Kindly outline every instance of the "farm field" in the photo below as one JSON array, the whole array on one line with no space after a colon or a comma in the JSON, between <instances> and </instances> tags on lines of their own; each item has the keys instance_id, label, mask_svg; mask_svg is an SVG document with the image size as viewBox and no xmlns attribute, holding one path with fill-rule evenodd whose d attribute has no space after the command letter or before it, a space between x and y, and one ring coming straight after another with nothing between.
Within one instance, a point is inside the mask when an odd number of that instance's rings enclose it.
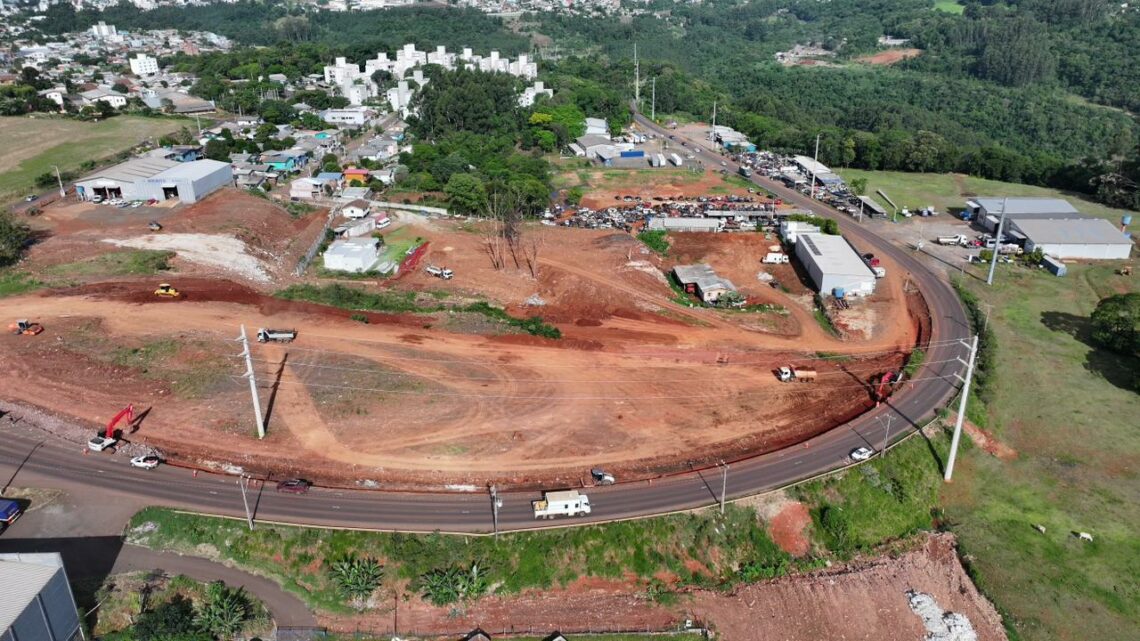
<instances>
[{"instance_id":1,"label":"farm field","mask_svg":"<svg viewBox=\"0 0 1140 641\"><path fill-rule=\"evenodd\" d=\"M1042 271L1002 266L991 289L968 278L968 288L993 307L990 322L996 334L998 365L983 426L1014 453L1003 460L975 447L962 457L953 482L941 491L946 523L958 536L964 553L969 555L979 587L1011 618L1009 625L1023 640L1126 639L1140 629L1140 546L1140 488L1135 471L1140 463L1140 439L1134 418L1140 414L1140 395L1130 388L1140 363L1103 350L1091 344L1089 315L1101 297L1140 289L1134 278L1114 275L1113 266L1070 265L1067 278L1055 278ZM1072 534L1079 530L1093 534L1094 543L1081 542ZM1041 535L1033 525L1044 525L1047 531Z\"/></svg>"},{"instance_id":2,"label":"farm field","mask_svg":"<svg viewBox=\"0 0 1140 641\"><path fill-rule=\"evenodd\" d=\"M1087 199L1081 195L1043 187L989 180L958 174L926 174L899 172L871 171L852 169L838 169L838 173L850 184L852 179L867 178L866 194L873 198L890 212L892 207L875 191L882 189L900 207L906 206L912 210L932 205L944 213L950 208L962 208L966 199L973 196L1021 196L1062 198L1068 200L1080 211L1089 215L1105 219L1116 225L1120 224L1121 216L1131 212L1110 208ZM1133 223L1129 228L1135 235L1140 233L1140 217L1134 216Z\"/></svg>"},{"instance_id":3,"label":"farm field","mask_svg":"<svg viewBox=\"0 0 1140 641\"><path fill-rule=\"evenodd\" d=\"M0 149L5 150L0 157L0 203L27 194L34 186L35 177L53 170L51 165L58 165L62 172L78 171L84 161L98 161L125 150L149 138L155 139L186 126L193 121L177 118L153 118L124 115L95 123L42 115L35 117L0 117Z\"/></svg>"}]
</instances>

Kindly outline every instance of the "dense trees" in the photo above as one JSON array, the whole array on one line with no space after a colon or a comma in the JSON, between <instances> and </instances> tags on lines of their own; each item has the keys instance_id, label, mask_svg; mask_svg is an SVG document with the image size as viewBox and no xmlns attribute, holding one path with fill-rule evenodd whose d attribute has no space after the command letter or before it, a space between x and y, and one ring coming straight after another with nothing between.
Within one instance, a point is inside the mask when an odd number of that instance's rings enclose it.
<instances>
[{"instance_id":1,"label":"dense trees","mask_svg":"<svg viewBox=\"0 0 1140 641\"><path fill-rule=\"evenodd\" d=\"M0 267L11 265L18 261L31 238L31 232L28 226L18 221L10 212L0 211Z\"/></svg>"},{"instance_id":2,"label":"dense trees","mask_svg":"<svg viewBox=\"0 0 1140 641\"><path fill-rule=\"evenodd\" d=\"M1094 340L1109 349L1127 355L1140 355L1140 293L1131 293L1111 296L1101 300L1091 316Z\"/></svg>"}]
</instances>

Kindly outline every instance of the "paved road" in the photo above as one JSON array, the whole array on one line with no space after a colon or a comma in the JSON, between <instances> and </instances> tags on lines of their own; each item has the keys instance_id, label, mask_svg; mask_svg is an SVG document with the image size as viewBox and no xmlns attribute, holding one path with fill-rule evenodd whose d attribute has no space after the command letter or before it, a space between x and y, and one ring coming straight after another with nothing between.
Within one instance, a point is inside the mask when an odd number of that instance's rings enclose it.
<instances>
[{"instance_id":1,"label":"paved road","mask_svg":"<svg viewBox=\"0 0 1140 641\"><path fill-rule=\"evenodd\" d=\"M967 338L969 331L963 308L949 285L908 253L837 212L769 180L755 177L753 181L787 201L822 216L838 219L843 232L862 251L872 250L893 260L925 294L932 316L932 345L925 360L932 364L922 368L912 383L895 392L883 406L798 446L732 463L726 486L729 499L775 489L845 465L850 452L861 445L880 450L886 437L887 415L892 414L890 437L893 441L929 419L955 392L961 364L950 360L967 355L968 347L948 341ZM258 520L403 531L489 532L493 527L491 503L487 493L458 494L337 490L316 488L305 496L281 495L256 488L251 501ZM38 448L23 465L17 485L50 484L54 481L92 481L107 489L142 496L150 502L228 516L242 516L241 497L234 478L203 474L193 478L187 470L165 466L150 472L130 468L123 456L83 455L79 445L50 442ZM504 493L498 520L499 530L520 530L546 526L629 518L690 509L715 504L721 495L721 472L714 468L660 479L591 489L592 515L574 520L534 521L530 504L536 493ZM11 474L37 442L30 434L0 434L0 480ZM716 166L720 157L690 143L689 149ZM640 125L665 135L670 134L638 115Z\"/></svg>"}]
</instances>

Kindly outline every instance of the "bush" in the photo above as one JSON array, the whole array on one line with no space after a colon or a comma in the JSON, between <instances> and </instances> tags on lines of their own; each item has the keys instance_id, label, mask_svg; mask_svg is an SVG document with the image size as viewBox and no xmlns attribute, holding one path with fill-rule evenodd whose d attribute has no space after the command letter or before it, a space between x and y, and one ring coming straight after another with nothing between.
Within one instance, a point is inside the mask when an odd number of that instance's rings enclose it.
<instances>
[{"instance_id":1,"label":"bush","mask_svg":"<svg viewBox=\"0 0 1140 641\"><path fill-rule=\"evenodd\" d=\"M667 238L667 231L663 230L656 230L652 231L644 231L638 234L637 238L648 247L652 250L664 256L668 253L669 245Z\"/></svg>"},{"instance_id":2,"label":"bush","mask_svg":"<svg viewBox=\"0 0 1140 641\"><path fill-rule=\"evenodd\" d=\"M424 598L434 605L441 606L457 602L476 599L484 594L489 586L485 572L479 567L478 563L473 563L468 571L458 567L453 567L433 570L420 577Z\"/></svg>"},{"instance_id":3,"label":"bush","mask_svg":"<svg viewBox=\"0 0 1140 641\"><path fill-rule=\"evenodd\" d=\"M10 265L19 261L24 250L31 240L31 231L27 226L17 221L10 212L0 212L0 267Z\"/></svg>"},{"instance_id":4,"label":"bush","mask_svg":"<svg viewBox=\"0 0 1140 641\"><path fill-rule=\"evenodd\" d=\"M200 630L194 620L194 610L191 602L180 596L176 596L170 601L159 605L153 609L140 614L134 626L134 638L140 641L207 641L211 638L209 634Z\"/></svg>"},{"instance_id":5,"label":"bush","mask_svg":"<svg viewBox=\"0 0 1140 641\"><path fill-rule=\"evenodd\" d=\"M379 587L383 574L383 568L376 559L369 557L360 557L353 555L347 555L329 563L328 572L332 580L343 594L351 599L361 601L366 600Z\"/></svg>"},{"instance_id":6,"label":"bush","mask_svg":"<svg viewBox=\"0 0 1140 641\"><path fill-rule=\"evenodd\" d=\"M251 616L251 606L243 588L228 588L221 580L210 584L207 589L205 601L195 614L194 621L198 628L209 633L217 638L231 638L241 631L244 624Z\"/></svg>"}]
</instances>

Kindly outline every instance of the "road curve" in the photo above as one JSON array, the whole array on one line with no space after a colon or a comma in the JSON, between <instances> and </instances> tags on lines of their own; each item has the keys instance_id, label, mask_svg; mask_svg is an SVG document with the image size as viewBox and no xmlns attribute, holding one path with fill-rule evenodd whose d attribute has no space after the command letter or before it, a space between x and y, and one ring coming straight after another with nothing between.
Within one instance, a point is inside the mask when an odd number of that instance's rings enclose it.
<instances>
[{"instance_id":1,"label":"road curve","mask_svg":"<svg viewBox=\"0 0 1140 641\"><path fill-rule=\"evenodd\" d=\"M924 293L932 318L931 346L927 352L926 363L911 383L896 391L882 406L803 443L776 452L732 462L727 474L726 495L730 499L772 490L846 465L849 452L863 445L880 451L887 436L887 414L892 414L890 440L896 440L928 420L956 392L961 364L953 359L966 356L968 347L951 341L966 338L970 332L963 307L950 286L915 257L834 210L766 178L755 177L751 180L791 204L838 221L843 234L859 249L890 257ZM80 445L39 438L0 420L0 479L19 477L9 483L21 485L79 482L96 483L106 490L140 495L155 504L232 517L244 517L241 493L235 477L205 474L193 475L187 470L166 465L150 472L131 468L124 457L84 455ZM250 505L260 521L394 531L485 533L494 529L491 499L487 493L431 493L342 490L315 488L307 495L282 495L253 483ZM530 492L502 492L497 529L507 531L641 517L701 507L716 503L721 498L722 472L715 467L647 482L635 482L588 490L594 512L587 517L536 522L529 503L538 496ZM689 141L688 150L708 163L718 164L723 158ZM666 137L671 134L635 113L637 124ZM735 171L739 166L725 160L728 170Z\"/></svg>"}]
</instances>

